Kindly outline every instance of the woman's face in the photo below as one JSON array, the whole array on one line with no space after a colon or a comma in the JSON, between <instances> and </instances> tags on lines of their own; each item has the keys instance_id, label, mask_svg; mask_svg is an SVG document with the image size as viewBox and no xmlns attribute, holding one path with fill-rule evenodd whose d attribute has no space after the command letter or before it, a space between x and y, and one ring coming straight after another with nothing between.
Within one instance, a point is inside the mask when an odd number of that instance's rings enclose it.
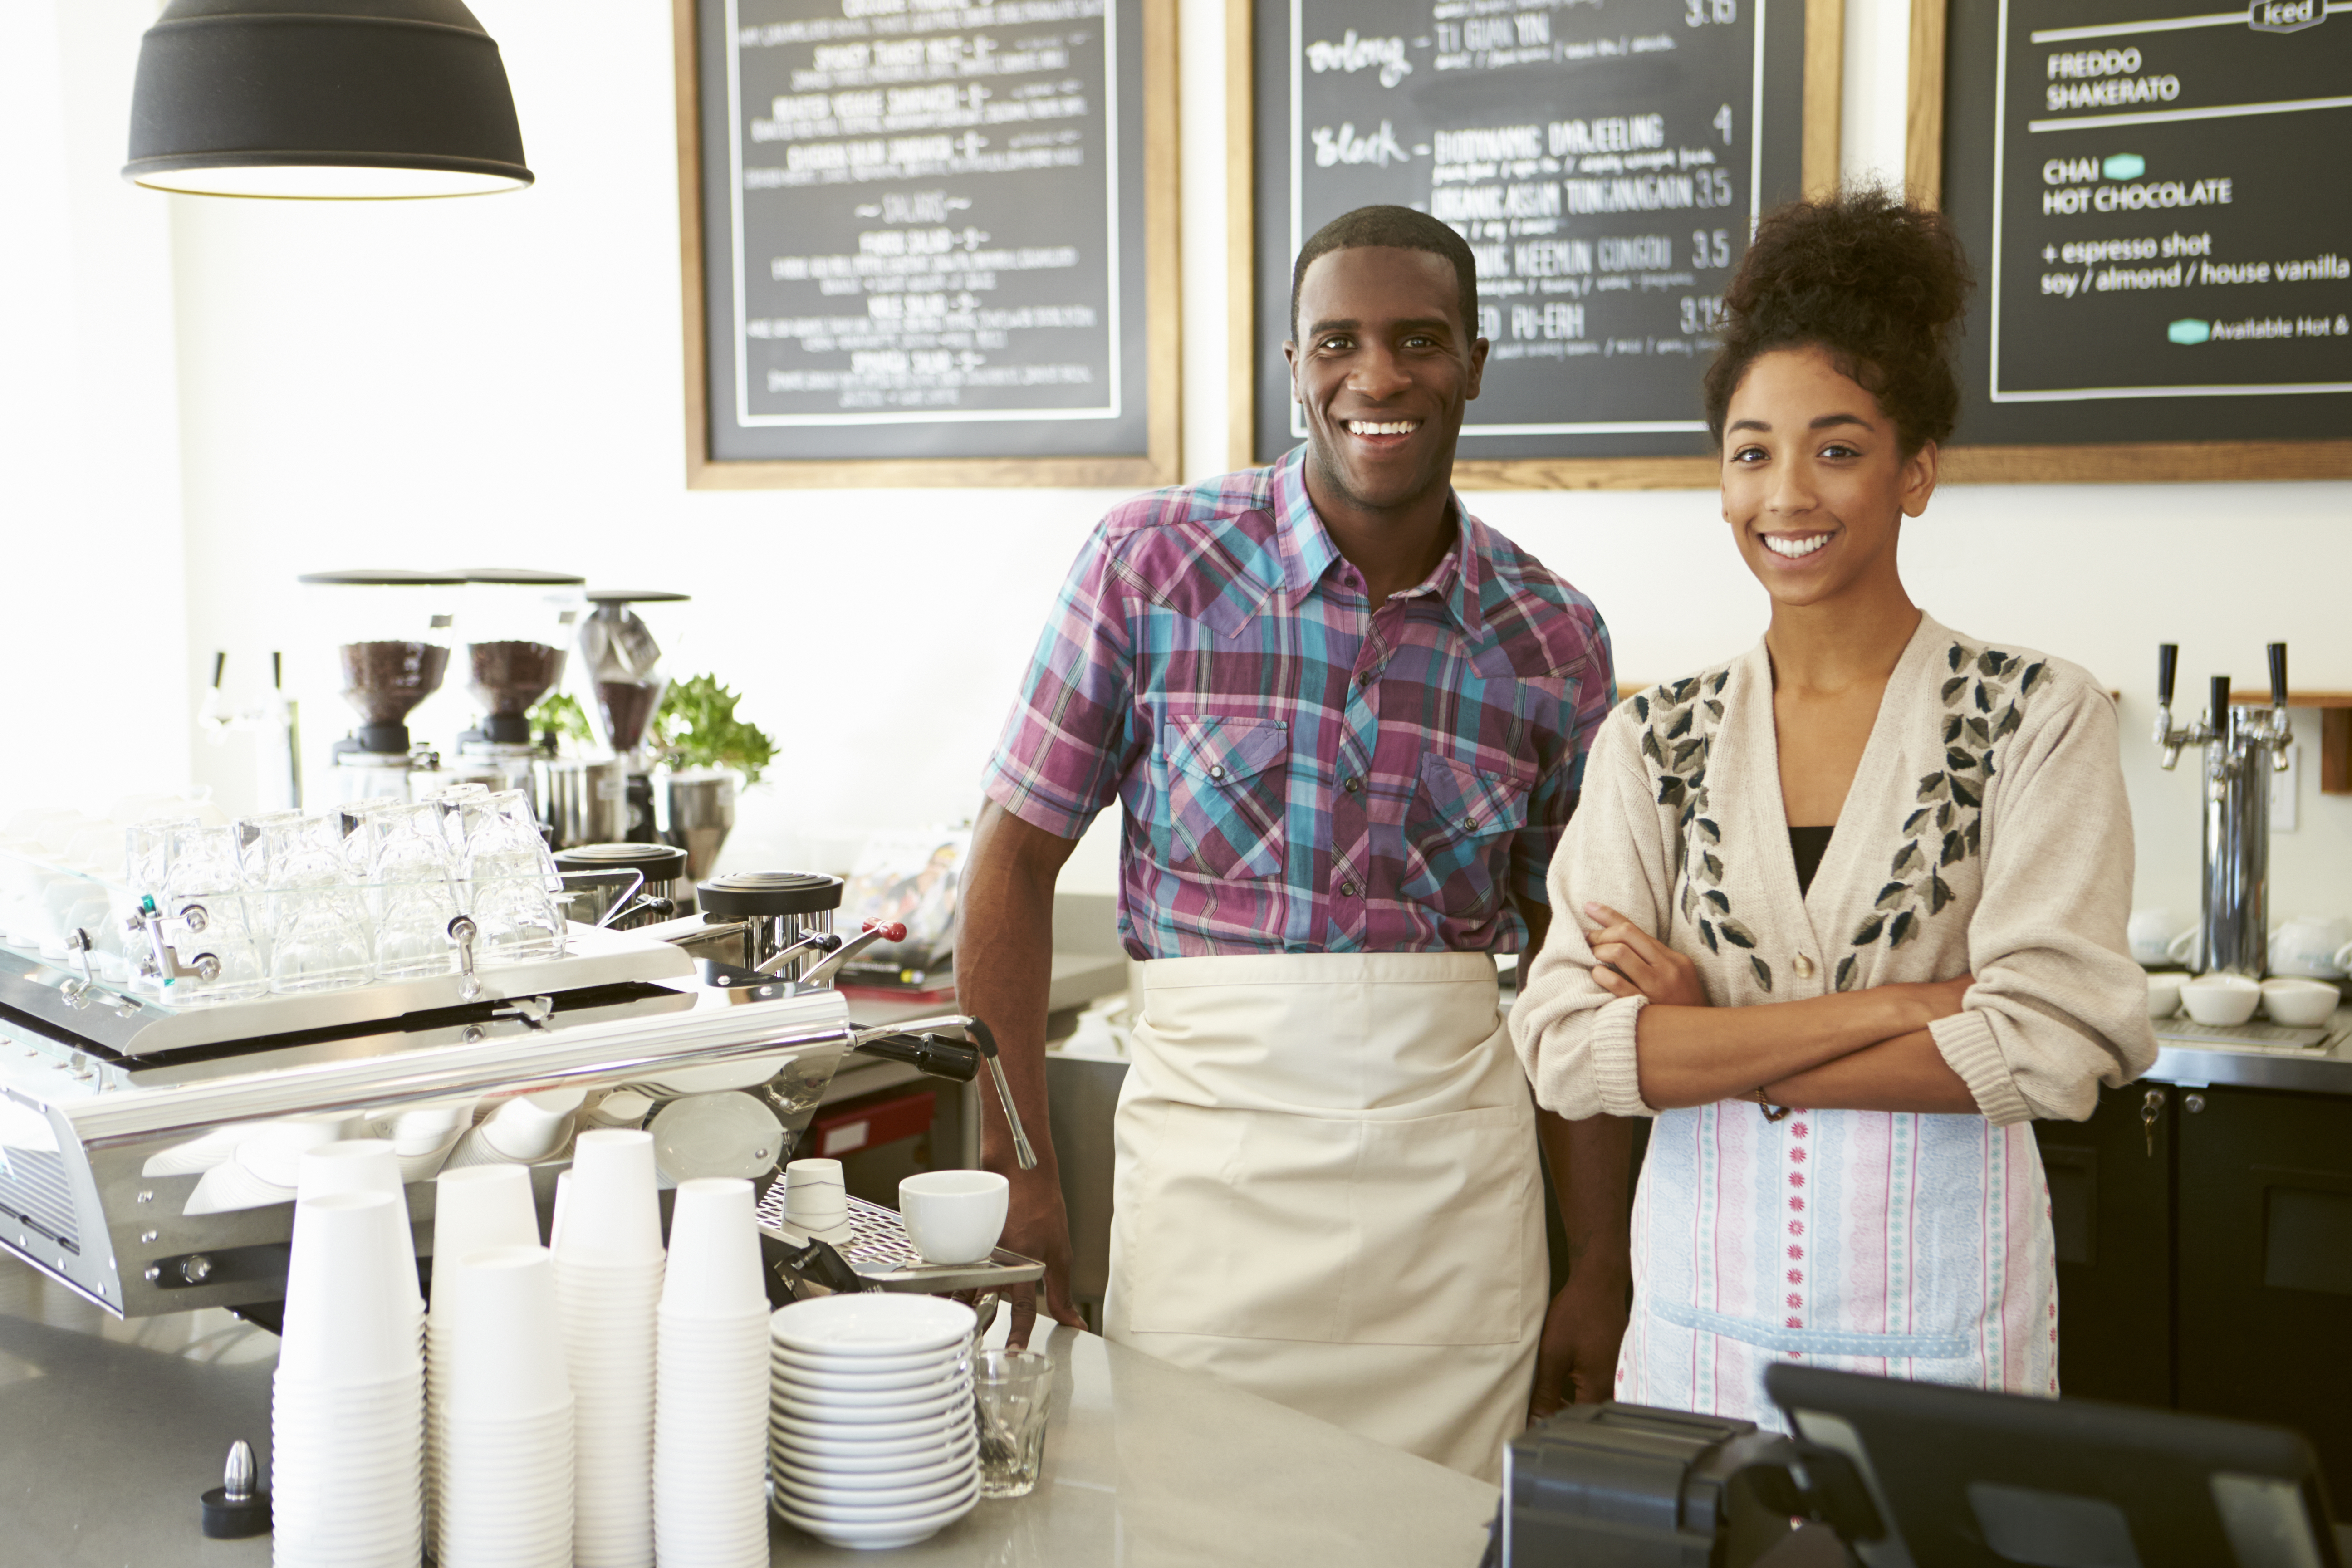
<instances>
[{"instance_id":1,"label":"woman's face","mask_svg":"<svg viewBox=\"0 0 2352 1568\"><path fill-rule=\"evenodd\" d=\"M1931 442L1905 458L1896 428L1870 392L1838 370L1824 351L1811 347L1766 353L1750 365L1729 402L1723 448L1721 488L1724 512L1746 563L1777 603L1800 606L1834 599L1859 586L1899 584L1895 569L1900 519L1923 513L1936 482L1936 448Z\"/></svg>"}]
</instances>

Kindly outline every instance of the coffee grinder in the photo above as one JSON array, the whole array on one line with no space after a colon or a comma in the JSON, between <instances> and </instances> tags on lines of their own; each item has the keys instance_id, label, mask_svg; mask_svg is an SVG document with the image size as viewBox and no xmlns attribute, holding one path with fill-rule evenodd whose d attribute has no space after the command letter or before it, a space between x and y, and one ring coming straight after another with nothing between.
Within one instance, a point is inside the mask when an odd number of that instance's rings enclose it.
<instances>
[{"instance_id":1,"label":"coffee grinder","mask_svg":"<svg viewBox=\"0 0 2352 1568\"><path fill-rule=\"evenodd\" d=\"M373 797L406 798L412 772L435 770L439 761L429 746L413 742L406 722L412 711L441 688L448 664L456 603L465 580L457 574L360 568L303 574L299 583L333 591L320 603L341 638L336 647L341 695L362 720L359 726L331 747L337 799L345 802Z\"/></svg>"},{"instance_id":2,"label":"coffee grinder","mask_svg":"<svg viewBox=\"0 0 2352 1568\"><path fill-rule=\"evenodd\" d=\"M483 783L494 790L520 789L532 797L535 810L541 810L533 781L533 763L545 756L531 733L528 711L562 683L570 647L581 617L583 578L572 574L513 568L467 569L463 624L467 642L468 689L483 714L476 727L458 734L455 774L460 781Z\"/></svg>"},{"instance_id":3,"label":"coffee grinder","mask_svg":"<svg viewBox=\"0 0 2352 1568\"><path fill-rule=\"evenodd\" d=\"M2286 644L2268 645L2271 705L2231 704L2230 676L2211 676L2208 708L2196 724L2175 729L2171 711L2179 645L2159 644L2159 700L2154 735L2164 770L2172 770L2186 745L2204 747L2203 859L2200 934L2190 966L2200 973L2225 973L2262 979L2268 963L2267 880L2271 775L2289 769L2293 731L2287 710Z\"/></svg>"},{"instance_id":4,"label":"coffee grinder","mask_svg":"<svg viewBox=\"0 0 2352 1568\"><path fill-rule=\"evenodd\" d=\"M637 608L645 605L688 603L689 595L662 591L600 589L585 594L592 611L582 623L579 640L585 684L591 695L590 714L597 737L622 766L625 775L625 820L615 837L633 843L659 843L651 774L652 761L644 747L669 681L661 666L662 648Z\"/></svg>"}]
</instances>

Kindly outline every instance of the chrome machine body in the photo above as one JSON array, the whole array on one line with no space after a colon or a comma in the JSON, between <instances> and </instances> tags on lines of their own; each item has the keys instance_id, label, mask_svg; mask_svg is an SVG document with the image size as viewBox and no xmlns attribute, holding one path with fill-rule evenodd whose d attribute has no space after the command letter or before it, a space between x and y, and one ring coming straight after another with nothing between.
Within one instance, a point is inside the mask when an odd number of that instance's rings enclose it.
<instances>
[{"instance_id":1,"label":"chrome machine body","mask_svg":"<svg viewBox=\"0 0 2352 1568\"><path fill-rule=\"evenodd\" d=\"M2195 725L2175 728L2171 710L2178 656L2177 644L2159 645L2159 705L2153 739L2162 750L2162 767L2170 771L2189 744L2204 747L2200 931L2190 966L2198 971L2236 973L2257 979L2265 973L2268 957L2267 882L2271 779L2291 764L2285 749L2294 737L2287 713L2286 646L2277 642L2268 646L2271 706L2231 705L2229 676L2211 677L2209 706Z\"/></svg>"},{"instance_id":2,"label":"chrome machine body","mask_svg":"<svg viewBox=\"0 0 2352 1568\"><path fill-rule=\"evenodd\" d=\"M403 1164L419 1253L429 1258L436 1173L500 1106L524 1092L583 1090L572 1127L644 1126L653 1132L664 1184L701 1175L735 1175L770 1185L848 1051L858 1048L971 1082L985 1055L986 1027L965 1018L930 1020L925 1029L966 1028L982 1046L905 1030L856 1029L828 973L718 987L700 982L686 939L703 922L688 918L656 931L618 931L572 924L567 956L487 970L236 1003L170 1006L150 988L93 975L88 962L0 946L0 1247L121 1317L228 1306L268 1319L283 1295L299 1150L278 1149L275 1173L253 1152L291 1138L393 1137ZM543 1215L571 1150L570 1135L530 1165ZM770 1220L772 1248L839 1270L854 1266L778 1233ZM844 960L886 932L823 941L825 957ZM946 1289L899 1268L900 1279L850 1288ZM1040 1266L1004 1254L1012 1277L1034 1278ZM444 1130L421 1147L410 1136L417 1125Z\"/></svg>"}]
</instances>

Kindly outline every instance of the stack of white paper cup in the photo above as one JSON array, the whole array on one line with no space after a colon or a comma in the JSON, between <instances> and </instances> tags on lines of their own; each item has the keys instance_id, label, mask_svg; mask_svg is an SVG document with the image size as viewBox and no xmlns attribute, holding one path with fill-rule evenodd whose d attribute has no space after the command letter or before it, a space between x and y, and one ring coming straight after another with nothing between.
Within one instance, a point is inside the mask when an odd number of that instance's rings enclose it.
<instances>
[{"instance_id":1,"label":"stack of white paper cup","mask_svg":"<svg viewBox=\"0 0 2352 1568\"><path fill-rule=\"evenodd\" d=\"M665 1274L652 1137L639 1131L597 1129L578 1138L553 1260L559 1310L576 1410L576 1506L573 1548L578 1568L648 1568L654 1560L651 1471L656 1363L656 1316Z\"/></svg>"},{"instance_id":2,"label":"stack of white paper cup","mask_svg":"<svg viewBox=\"0 0 2352 1568\"><path fill-rule=\"evenodd\" d=\"M306 1200L341 1192L380 1192L391 1197L398 1207L398 1226L391 1254L394 1277L404 1285L422 1333L425 1305L418 1280L412 1226L401 1163L391 1142L373 1139L349 1139L306 1149L299 1157L298 1198Z\"/></svg>"},{"instance_id":3,"label":"stack of white paper cup","mask_svg":"<svg viewBox=\"0 0 2352 1568\"><path fill-rule=\"evenodd\" d=\"M540 1239L530 1177L527 1167L514 1164L492 1164L446 1172L436 1178L433 1238L434 1299L427 1322L425 1489L427 1540L437 1544L443 1541L437 1504L446 1470L446 1428L452 1354L448 1335L455 1324L463 1259L471 1254L499 1248L536 1247ZM552 1338L555 1331L551 1321L545 1331Z\"/></svg>"},{"instance_id":4,"label":"stack of white paper cup","mask_svg":"<svg viewBox=\"0 0 2352 1568\"><path fill-rule=\"evenodd\" d=\"M664 1568L761 1568L770 1561L763 1487L769 1317L751 1183L735 1178L683 1182L676 1190L666 1279L658 1312L656 1405L654 1463L656 1556Z\"/></svg>"},{"instance_id":5,"label":"stack of white paper cup","mask_svg":"<svg viewBox=\"0 0 2352 1568\"><path fill-rule=\"evenodd\" d=\"M424 1408L423 1370L415 1330L413 1253L403 1275L394 1255L406 1247L402 1205L382 1192L345 1192L301 1200L296 1205L284 1323L273 1410L275 1563L280 1568L415 1568L423 1551L420 1483Z\"/></svg>"},{"instance_id":6,"label":"stack of white paper cup","mask_svg":"<svg viewBox=\"0 0 2352 1568\"><path fill-rule=\"evenodd\" d=\"M436 1315L449 1314L441 1345L451 1365L442 1433L444 1461L435 1553L442 1568L571 1568L573 1559L575 1415L557 1322L553 1273L547 1250L534 1245L469 1251L440 1261L436 1282L446 1269L448 1296L436 1300Z\"/></svg>"}]
</instances>

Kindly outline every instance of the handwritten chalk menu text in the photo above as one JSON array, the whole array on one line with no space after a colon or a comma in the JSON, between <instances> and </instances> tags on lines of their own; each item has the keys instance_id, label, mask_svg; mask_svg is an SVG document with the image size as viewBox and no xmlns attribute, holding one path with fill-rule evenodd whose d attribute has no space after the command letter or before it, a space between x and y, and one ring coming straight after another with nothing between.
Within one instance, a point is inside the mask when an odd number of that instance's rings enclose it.
<instances>
[{"instance_id":1,"label":"handwritten chalk menu text","mask_svg":"<svg viewBox=\"0 0 2352 1568\"><path fill-rule=\"evenodd\" d=\"M711 458L715 459L1109 455L1145 449L1139 38L1129 37L1135 0L702 0L700 21L706 321Z\"/></svg>"},{"instance_id":2,"label":"handwritten chalk menu text","mask_svg":"<svg viewBox=\"0 0 2352 1568\"><path fill-rule=\"evenodd\" d=\"M1971 29L1954 63L1952 209L1976 253L1984 285L1963 440L2023 442L2352 436L2352 6L2328 0L2263 0L2224 8L2143 0L1964 0L1954 19Z\"/></svg>"},{"instance_id":3,"label":"handwritten chalk menu text","mask_svg":"<svg viewBox=\"0 0 2352 1568\"><path fill-rule=\"evenodd\" d=\"M1394 203L1428 212L1461 232L1477 258L1479 332L1492 343L1481 396L1470 405L1458 454L1465 458L1684 455L1707 451L1699 382L1716 343L1715 310L1760 211L1798 193L1801 151L1802 0L1292 0L1255 8L1258 456L1269 459L1304 437L1279 348L1289 333L1290 267L1301 244L1326 222L1360 205Z\"/></svg>"}]
</instances>

